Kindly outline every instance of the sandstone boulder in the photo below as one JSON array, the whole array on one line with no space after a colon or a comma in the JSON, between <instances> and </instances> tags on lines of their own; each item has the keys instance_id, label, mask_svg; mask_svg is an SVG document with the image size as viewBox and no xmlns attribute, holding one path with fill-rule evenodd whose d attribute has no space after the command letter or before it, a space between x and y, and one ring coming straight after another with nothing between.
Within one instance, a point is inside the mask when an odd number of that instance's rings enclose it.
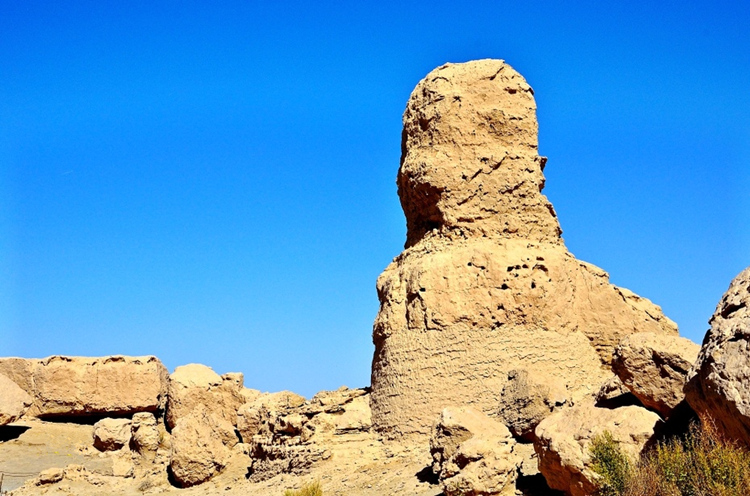
<instances>
[{"instance_id":1,"label":"sandstone boulder","mask_svg":"<svg viewBox=\"0 0 750 496\"><path fill-rule=\"evenodd\" d=\"M96 448L101 451L111 451L118 450L129 445L131 437L131 420L124 418L104 418L94 424L93 437L93 443Z\"/></svg>"},{"instance_id":2,"label":"sandstone boulder","mask_svg":"<svg viewBox=\"0 0 750 496\"><path fill-rule=\"evenodd\" d=\"M657 306L627 290L610 285L606 272L577 259L565 249L555 211L543 193L545 158L538 155L536 108L532 90L519 74L501 60L485 60L459 64L448 64L432 71L414 90L405 110L401 165L396 183L407 222L406 250L387 267L377 282L380 309L372 331L375 348L372 370L372 418L374 427L388 437L429 436L432 421L445 405L470 404L487 413L497 413L497 397L512 369L527 369L532 379L541 383L553 376L574 403L592 397L606 379L614 348L624 336L641 331L676 335L676 327Z\"/></svg>"},{"instance_id":3,"label":"sandstone boulder","mask_svg":"<svg viewBox=\"0 0 750 496\"><path fill-rule=\"evenodd\" d=\"M47 469L40 472L35 482L37 486L38 485L42 485L53 484L60 481L64 478L64 469L55 467L52 468Z\"/></svg>"},{"instance_id":4,"label":"sandstone boulder","mask_svg":"<svg viewBox=\"0 0 750 496\"><path fill-rule=\"evenodd\" d=\"M721 299L710 321L711 327L706 336L696 362L688 374L688 383L685 389L687 401L695 411L709 415L728 436L750 446L750 267L741 272L732 282L728 290Z\"/></svg>"},{"instance_id":5,"label":"sandstone boulder","mask_svg":"<svg viewBox=\"0 0 750 496\"><path fill-rule=\"evenodd\" d=\"M155 411L163 408L166 400L167 370L157 358L152 356L138 357L114 356L95 358L55 356L36 362L33 367L33 392L34 402L28 414L42 417L57 416L113 414L124 415L142 411Z\"/></svg>"},{"instance_id":6,"label":"sandstone boulder","mask_svg":"<svg viewBox=\"0 0 750 496\"><path fill-rule=\"evenodd\" d=\"M189 413L181 417L172 431L169 467L176 483L182 487L189 487L205 482L224 469L231 454L231 449L238 441L232 424L219 415L199 404Z\"/></svg>"},{"instance_id":7,"label":"sandstone boulder","mask_svg":"<svg viewBox=\"0 0 750 496\"><path fill-rule=\"evenodd\" d=\"M153 414L148 412L142 412L133 414L131 428L131 445L132 449L143 456L149 456L157 451L159 447L159 432L157 420Z\"/></svg>"},{"instance_id":8,"label":"sandstone boulder","mask_svg":"<svg viewBox=\"0 0 750 496\"><path fill-rule=\"evenodd\" d=\"M661 421L657 414L639 406L630 406L614 409L597 408L590 404L583 404L554 413L542 421L536 428L536 439L534 445L539 461L539 468L550 488L560 490L572 496L588 496L595 493L597 476L590 468L591 459L590 450L592 439L606 431L610 432L615 440L626 453L635 459L653 436L655 430Z\"/></svg>"},{"instance_id":9,"label":"sandstone boulder","mask_svg":"<svg viewBox=\"0 0 750 496\"><path fill-rule=\"evenodd\" d=\"M571 407L565 388L558 384L555 377L543 378L539 377L533 378L525 368L509 371L507 382L501 391L499 417L515 437L531 441L536 427L540 422L554 411L566 405ZM538 382L542 379L546 379L547 383Z\"/></svg>"},{"instance_id":10,"label":"sandstone boulder","mask_svg":"<svg viewBox=\"0 0 750 496\"><path fill-rule=\"evenodd\" d=\"M14 382L4 375L0 374L0 426L13 422L19 418L23 413L32 403L32 398Z\"/></svg>"},{"instance_id":11,"label":"sandstone boulder","mask_svg":"<svg viewBox=\"0 0 750 496\"><path fill-rule=\"evenodd\" d=\"M239 408L245 401L242 374L232 373L220 376L209 367L201 364L191 364L177 367L169 378L169 398L166 415L166 420L170 428L174 428L181 417L186 416L199 406L203 406L210 410L212 414L234 425L237 420L237 412Z\"/></svg>"},{"instance_id":12,"label":"sandstone boulder","mask_svg":"<svg viewBox=\"0 0 750 496\"><path fill-rule=\"evenodd\" d=\"M516 444L507 428L503 425L478 411L467 407L448 407L441 412L430 441L430 450L433 457L433 471L439 478L445 496L479 495L504 495L511 496L515 494L515 481L523 459L522 455L514 451Z\"/></svg>"},{"instance_id":13,"label":"sandstone boulder","mask_svg":"<svg viewBox=\"0 0 750 496\"><path fill-rule=\"evenodd\" d=\"M636 333L623 339L616 349L613 364L613 370L624 384L643 405L656 411L664 418L668 418L676 406L684 400L683 390L687 374L697 357L700 347L691 341L677 336L649 333Z\"/></svg>"}]
</instances>

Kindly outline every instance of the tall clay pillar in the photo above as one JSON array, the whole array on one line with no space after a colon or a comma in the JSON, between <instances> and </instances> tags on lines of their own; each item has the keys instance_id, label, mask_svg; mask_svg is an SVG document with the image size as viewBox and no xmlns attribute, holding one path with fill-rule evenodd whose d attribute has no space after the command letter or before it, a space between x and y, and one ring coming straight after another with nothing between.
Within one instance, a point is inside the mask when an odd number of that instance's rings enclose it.
<instances>
[{"instance_id":1,"label":"tall clay pillar","mask_svg":"<svg viewBox=\"0 0 750 496\"><path fill-rule=\"evenodd\" d=\"M526 369L534 381L549 383L573 401L592 395L606 377L613 348L624 335L639 331L676 333L676 327L652 302L610 284L606 272L577 259L566 250L555 210L543 194L545 157L538 156L538 128L533 90L519 73L501 60L483 60L460 64L448 64L431 71L411 93L403 119L401 166L398 173L398 191L407 224L406 248L386 269L377 281L380 309L374 325L375 353L372 366L372 405L374 426L387 437L426 436L441 409L450 405L472 405L494 416L500 407L500 392L511 370Z\"/></svg>"}]
</instances>

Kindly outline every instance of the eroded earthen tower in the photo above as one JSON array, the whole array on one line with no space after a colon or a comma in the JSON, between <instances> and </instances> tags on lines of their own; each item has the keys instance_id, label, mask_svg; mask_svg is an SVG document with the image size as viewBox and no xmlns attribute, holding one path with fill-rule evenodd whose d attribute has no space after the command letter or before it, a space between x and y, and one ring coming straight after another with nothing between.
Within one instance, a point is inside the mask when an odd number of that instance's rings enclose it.
<instances>
[{"instance_id":1,"label":"eroded earthen tower","mask_svg":"<svg viewBox=\"0 0 750 496\"><path fill-rule=\"evenodd\" d=\"M401 164L398 174L398 191L407 222L406 248L385 270L376 283L381 306L372 331L375 348L372 370L372 405L374 426L389 437L426 436L439 411L445 406L471 404L493 416L500 407L500 392L511 370L525 369L535 381L549 384L571 402L593 394L606 377L613 348L625 334L641 331L676 334L676 327L652 302L610 284L606 272L577 259L566 250L555 211L542 192L544 185L543 171L546 159L538 154L536 107L532 90L522 76L501 60L483 60L460 64L447 64L432 71L413 91L404 114Z\"/></svg>"}]
</instances>

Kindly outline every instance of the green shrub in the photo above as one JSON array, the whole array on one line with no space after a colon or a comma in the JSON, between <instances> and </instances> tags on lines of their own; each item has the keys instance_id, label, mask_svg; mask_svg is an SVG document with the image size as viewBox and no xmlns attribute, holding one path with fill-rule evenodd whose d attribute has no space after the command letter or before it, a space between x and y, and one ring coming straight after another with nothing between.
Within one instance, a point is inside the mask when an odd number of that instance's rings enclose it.
<instances>
[{"instance_id":1,"label":"green shrub","mask_svg":"<svg viewBox=\"0 0 750 496\"><path fill-rule=\"evenodd\" d=\"M684 438L662 443L644 457L641 464L646 470L655 474L659 481L658 492L651 493L655 496L665 495L696 496L745 496L750 486L750 455L746 449L724 438L717 430L714 423L709 418L703 418L700 426L694 424Z\"/></svg>"},{"instance_id":2,"label":"green shrub","mask_svg":"<svg viewBox=\"0 0 750 496\"><path fill-rule=\"evenodd\" d=\"M623 494L626 488L627 481L631 471L631 465L629 459L621 449L618 442L615 440L610 432L606 431L601 434L593 438L590 450L592 461L591 469L600 476L598 494L602 496L619 496Z\"/></svg>"},{"instance_id":3,"label":"green shrub","mask_svg":"<svg viewBox=\"0 0 750 496\"><path fill-rule=\"evenodd\" d=\"M593 440L591 448L592 468L600 477L599 494L603 496L744 496L750 493L750 454L747 449L723 437L709 418L702 418L700 425L694 424L685 436L660 443L645 453L636 464L628 464L627 459L611 436L606 432Z\"/></svg>"},{"instance_id":4,"label":"green shrub","mask_svg":"<svg viewBox=\"0 0 750 496\"><path fill-rule=\"evenodd\" d=\"M303 485L301 489L295 490L289 489L284 492L284 496L323 496L323 492L322 487L320 481L316 481Z\"/></svg>"}]
</instances>

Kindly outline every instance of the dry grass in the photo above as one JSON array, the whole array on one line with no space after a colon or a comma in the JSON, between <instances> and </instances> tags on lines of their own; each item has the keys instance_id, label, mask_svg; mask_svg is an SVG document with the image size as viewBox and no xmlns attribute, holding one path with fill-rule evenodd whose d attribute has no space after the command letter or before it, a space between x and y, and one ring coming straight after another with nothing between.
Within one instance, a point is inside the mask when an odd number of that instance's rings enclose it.
<instances>
[{"instance_id":1,"label":"dry grass","mask_svg":"<svg viewBox=\"0 0 750 496\"><path fill-rule=\"evenodd\" d=\"M323 492L322 487L320 481L316 481L303 485L301 489L295 490L289 489L284 492L284 496L323 496Z\"/></svg>"},{"instance_id":2,"label":"dry grass","mask_svg":"<svg viewBox=\"0 0 750 496\"><path fill-rule=\"evenodd\" d=\"M601 435L592 445L592 457L596 463L592 467L601 478L599 493L603 496L744 496L750 493L750 454L747 449L723 437L716 428L713 420L703 417L700 425L694 424L685 436L661 443L646 453L635 464L629 464L624 476L620 459L610 453L620 451L617 443ZM609 454L603 458L602 453Z\"/></svg>"}]
</instances>

